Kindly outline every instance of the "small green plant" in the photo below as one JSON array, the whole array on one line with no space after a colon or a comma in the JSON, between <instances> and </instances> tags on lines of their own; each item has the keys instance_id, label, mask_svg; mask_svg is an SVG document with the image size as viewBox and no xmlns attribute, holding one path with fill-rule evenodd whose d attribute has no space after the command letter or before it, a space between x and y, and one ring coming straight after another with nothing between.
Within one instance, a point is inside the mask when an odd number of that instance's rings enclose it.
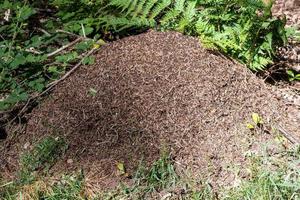
<instances>
[{"instance_id":1,"label":"small green plant","mask_svg":"<svg viewBox=\"0 0 300 200\"><path fill-rule=\"evenodd\" d=\"M87 198L84 191L84 177L82 173L81 173L77 175L67 176L63 176L58 180L51 183L47 180L48 181L42 180L37 180L29 184L23 185L18 184L14 183L10 184L0 185L0 200L9 200L30 199L39 200L43 199L48 200L62 200L60 199L69 200L86 200Z\"/></svg>"},{"instance_id":2,"label":"small green plant","mask_svg":"<svg viewBox=\"0 0 300 200\"><path fill-rule=\"evenodd\" d=\"M256 199L269 200L276 199L280 200L293 199L300 199L300 171L298 166L300 162L299 146L291 150L286 150L280 151L279 156L274 155L272 156L261 156L255 155L257 159L253 159L252 167L251 171L252 175L248 180L244 180L239 186L226 191L226 194L223 199L227 200L250 199Z\"/></svg>"},{"instance_id":3,"label":"small green plant","mask_svg":"<svg viewBox=\"0 0 300 200\"><path fill-rule=\"evenodd\" d=\"M206 47L217 49L247 65L252 70L257 71L262 70L270 64L271 64L275 55L274 49L286 43L287 37L284 20L273 18L271 13L272 1L267 4L260 0L233 0L203 0L199 1L177 0L157 0L153 1L149 0L136 1L116 0L112 0L107 3L103 10L108 14L99 19L105 30L121 34L125 31L146 29L149 28L155 28L159 30L175 30L190 35L199 37ZM293 35L290 30L289 35Z\"/></svg>"},{"instance_id":4,"label":"small green plant","mask_svg":"<svg viewBox=\"0 0 300 200\"><path fill-rule=\"evenodd\" d=\"M173 162L169 154L163 153L159 159L153 163L151 167L149 168L144 167L141 163L135 174L133 178L134 183L130 186L122 184L120 187L115 190L106 192L100 195L100 199L149 199L154 198L155 193L174 187L178 184L179 177L175 171L174 167ZM122 163L118 163L117 167L122 176L126 173L126 169Z\"/></svg>"},{"instance_id":5,"label":"small green plant","mask_svg":"<svg viewBox=\"0 0 300 200\"><path fill-rule=\"evenodd\" d=\"M62 200L60 199L69 200L86 200L87 198L85 194L84 193L84 177L82 173L80 175L76 176L63 176L60 181L56 182L51 188L51 192L45 193L41 195L40 199L51 200Z\"/></svg>"},{"instance_id":6,"label":"small green plant","mask_svg":"<svg viewBox=\"0 0 300 200\"><path fill-rule=\"evenodd\" d=\"M26 101L31 97L43 91L50 82L57 79L76 63L85 52L93 47L94 40L82 37L80 41L80 35L69 33L65 31L57 32L64 25L60 22L56 21L50 16L43 20L45 13L42 12L43 6L47 7L48 5L33 3L29 1L11 1L5 0L0 3L0 25L1 23L0 33L0 111L9 110L19 103ZM64 45L68 45L74 41L79 41L75 47L71 46L65 49L61 49ZM90 57L86 57L83 64L90 64L94 61ZM81 30L85 30L85 36L89 35L87 27L82 27Z\"/></svg>"},{"instance_id":7,"label":"small green plant","mask_svg":"<svg viewBox=\"0 0 300 200\"><path fill-rule=\"evenodd\" d=\"M65 151L67 149L67 145L63 139L58 137L57 138L51 137L50 136L45 138L37 144L34 147L31 151L22 155L20 162L21 168L19 175L20 173L20 182L22 183L26 183L30 182L35 179L34 172L37 171L44 170L48 170L57 160Z\"/></svg>"},{"instance_id":8,"label":"small green plant","mask_svg":"<svg viewBox=\"0 0 300 200\"><path fill-rule=\"evenodd\" d=\"M300 81L300 74L298 74L291 70L287 70L287 74L288 74L289 81Z\"/></svg>"},{"instance_id":9,"label":"small green plant","mask_svg":"<svg viewBox=\"0 0 300 200\"><path fill-rule=\"evenodd\" d=\"M254 128L259 127L263 125L263 121L262 117L258 114L256 113L252 113L252 123L247 123L247 128L251 130L256 129Z\"/></svg>"},{"instance_id":10,"label":"small green plant","mask_svg":"<svg viewBox=\"0 0 300 200\"><path fill-rule=\"evenodd\" d=\"M88 92L90 96L94 97L95 96L97 95L97 90L93 89L95 88L90 88Z\"/></svg>"},{"instance_id":11,"label":"small green plant","mask_svg":"<svg viewBox=\"0 0 300 200\"><path fill-rule=\"evenodd\" d=\"M178 177L175 171L174 166L170 157L171 156L167 154L163 154L161 158L154 163L150 169L147 176L146 175L146 180L150 190L154 190L158 189L168 188L176 185L177 180L178 182Z\"/></svg>"}]
</instances>

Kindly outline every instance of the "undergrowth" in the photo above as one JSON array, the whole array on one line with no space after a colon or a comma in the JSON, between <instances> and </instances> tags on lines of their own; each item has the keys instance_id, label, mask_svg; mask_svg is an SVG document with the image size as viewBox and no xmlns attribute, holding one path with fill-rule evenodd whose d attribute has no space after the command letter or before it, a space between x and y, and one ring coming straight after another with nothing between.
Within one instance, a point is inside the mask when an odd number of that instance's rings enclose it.
<instances>
[{"instance_id":1,"label":"undergrowth","mask_svg":"<svg viewBox=\"0 0 300 200\"><path fill-rule=\"evenodd\" d=\"M252 177L249 179L242 182L239 186L226 191L226 195L224 195L224 199L228 200L249 199L258 199L265 200L278 199L282 200L287 199L300 199L300 172L299 168L300 158L300 154L299 147L279 152L277 155L269 156L258 156L252 157L253 161L252 162L251 171Z\"/></svg>"},{"instance_id":2,"label":"undergrowth","mask_svg":"<svg viewBox=\"0 0 300 200\"><path fill-rule=\"evenodd\" d=\"M73 33L69 33L61 29L63 26L62 22L56 18L50 5L43 1L32 3L28 1L11 1L5 0L0 3L0 100L0 111L13 109L19 102L27 101L30 98L42 92L47 86L51 82L59 78L85 55L85 52L91 49L97 38L96 36L92 38L87 38L89 34L88 30L83 25L81 28L81 33L77 35ZM90 56L81 62L84 64L90 64L94 61ZM77 42L64 49L64 45L68 45L76 40Z\"/></svg>"},{"instance_id":3,"label":"undergrowth","mask_svg":"<svg viewBox=\"0 0 300 200\"><path fill-rule=\"evenodd\" d=\"M66 143L63 139L58 137L54 138L49 136L43 139L34 146L32 150L22 155L20 161L19 182L22 184L28 183L32 182L35 178L35 172L42 171L46 172L47 171L51 168L54 163L60 158L67 148L67 144Z\"/></svg>"},{"instance_id":4,"label":"undergrowth","mask_svg":"<svg viewBox=\"0 0 300 200\"><path fill-rule=\"evenodd\" d=\"M174 30L199 38L206 47L219 50L245 64L251 69L255 71L263 70L274 61L276 48L286 44L287 38L293 33L284 29L285 19L279 19L272 17L271 11L272 1L250 0L133 0L96 0L92 1L86 0L78 1L68 0L32 1L14 1L2 0L0 4L0 21L1 25L0 32L0 110L9 110L45 90L49 84L60 77L80 60L99 38L110 40L144 31L151 28L163 31L168 30ZM76 39L80 39L68 48L59 51L61 47L75 41ZM89 57L83 61L83 64L90 64L94 61ZM290 79L297 80L297 73Z\"/></svg>"},{"instance_id":5,"label":"undergrowth","mask_svg":"<svg viewBox=\"0 0 300 200\"><path fill-rule=\"evenodd\" d=\"M211 184L207 181L195 180L195 177L189 177L185 174L180 173L175 169L174 162L169 154L163 153L159 159L153 163L151 167L147 168L141 164L133 177L127 177L127 179L131 179L130 183L121 183L117 188L104 191L95 190L85 181L84 172L81 171L73 175L66 175L53 179L45 174L36 177L29 182L22 182L18 179L10 182L6 182L0 178L0 199L7 200L27 199L40 200L59 200L63 199L68 200L76 200L91 199L95 200L148 199L163 199L202 200L213 200L217 199L230 200L252 199L269 200L278 199L276 200L300 199L300 172L299 168L300 158L300 148L296 147L289 149L284 149L287 147L282 146L281 150L274 154L269 154L267 148L262 148L261 152L249 153L247 157L250 161L249 166L244 166L248 171L248 176L241 179L239 184L217 190L212 188ZM52 150L58 145L49 139L45 139L37 144L34 150L28 152L26 157L31 157L30 161L24 161L24 156L21 160L22 166L30 170L46 170L49 163L55 162L59 154ZM30 165L41 167L32 169ZM46 163L45 158L49 158ZM279 148L281 143L278 141Z\"/></svg>"},{"instance_id":6,"label":"undergrowth","mask_svg":"<svg viewBox=\"0 0 300 200\"><path fill-rule=\"evenodd\" d=\"M287 43L287 37L285 29L285 21L277 18L273 18L271 12L272 2L264 3L259 0L232 0L205 0L199 1L177 0L173 1L169 0L164 0L146 1L148 0L136 1L116 0L111 0L104 10L110 14L99 19L106 30L110 30L121 34L124 30L137 29L148 27L156 28L160 30L175 30L190 35L199 37L203 44L209 48L217 49L247 65L251 69L255 71L263 70L267 66L272 63L275 53L276 48ZM110 12L109 9L114 10Z\"/></svg>"}]
</instances>

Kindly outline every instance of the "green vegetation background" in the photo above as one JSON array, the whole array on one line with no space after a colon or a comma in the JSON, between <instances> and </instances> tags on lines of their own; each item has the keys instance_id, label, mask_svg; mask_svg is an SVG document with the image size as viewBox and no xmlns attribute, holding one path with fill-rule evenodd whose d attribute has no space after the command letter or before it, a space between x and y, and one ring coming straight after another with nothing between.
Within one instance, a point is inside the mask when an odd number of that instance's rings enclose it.
<instances>
[{"instance_id":1,"label":"green vegetation background","mask_svg":"<svg viewBox=\"0 0 300 200\"><path fill-rule=\"evenodd\" d=\"M142 32L150 28L162 31L172 30L181 32L188 35L198 37L207 48L216 49L244 64L254 71L259 71L268 68L276 58L276 49L286 44L288 37L295 35L295 29L285 29L285 19L278 19L273 17L271 12L272 2L264 3L260 0L130 0L85 0L75 1L71 0L23 1L17 1L1 0L0 11L0 110L5 111L13 109L44 91L54 81L58 79L80 61L83 64L93 64L93 58L89 56L85 57L88 51L96 46L100 39L107 41ZM300 79L300 76L289 70L289 76L294 80Z\"/></svg>"}]
</instances>

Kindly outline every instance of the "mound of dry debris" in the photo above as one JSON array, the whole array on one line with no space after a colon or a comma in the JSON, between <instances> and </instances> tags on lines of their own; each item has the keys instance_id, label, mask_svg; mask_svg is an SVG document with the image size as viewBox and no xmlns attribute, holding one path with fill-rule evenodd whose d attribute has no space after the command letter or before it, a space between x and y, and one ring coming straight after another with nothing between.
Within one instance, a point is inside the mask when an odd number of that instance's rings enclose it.
<instances>
[{"instance_id":1,"label":"mound of dry debris","mask_svg":"<svg viewBox=\"0 0 300 200\"><path fill-rule=\"evenodd\" d=\"M226 58L218 53L208 51L202 48L197 39L173 32L161 33L152 31L143 34L126 38L104 46L96 56L96 63L92 66L82 67L70 77L57 86L51 96L32 112L25 133L17 141L19 145L12 145L6 151L7 159L11 160L23 151L23 145L42 138L47 135L64 136L69 143L69 147L63 159L53 167L53 171L75 170L81 168L85 170L87 174L105 185L113 185L118 178L115 164L122 161L127 168L129 173L133 172L142 160L147 164L158 158L160 149L165 148L170 148L176 164L177 168L187 170L193 173L213 177L216 181L220 180L224 183L233 180L226 170L233 165L238 165L244 162L244 152L252 148L255 141L266 142L272 135L267 131L260 135L254 134L245 127L254 112L259 113L263 118L266 124L280 123L286 125L283 120L289 120L284 111L284 106L275 98L269 88L243 66Z\"/></svg>"}]
</instances>

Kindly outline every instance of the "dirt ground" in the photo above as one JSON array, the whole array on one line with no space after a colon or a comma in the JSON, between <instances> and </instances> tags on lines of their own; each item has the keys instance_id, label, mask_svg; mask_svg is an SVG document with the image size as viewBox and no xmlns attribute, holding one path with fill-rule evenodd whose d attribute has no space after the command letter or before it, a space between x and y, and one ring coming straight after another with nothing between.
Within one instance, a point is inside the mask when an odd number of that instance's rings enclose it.
<instances>
[{"instance_id":1,"label":"dirt ground","mask_svg":"<svg viewBox=\"0 0 300 200\"><path fill-rule=\"evenodd\" d=\"M245 128L250 119L253 112L259 113L263 118L266 125L281 125L300 136L297 126L300 119L289 116L285 110L286 106L276 96L273 90L244 67L216 52L211 52L203 49L196 38L189 37L173 32L161 33L153 31L127 38L108 44L101 48L96 56L96 63L92 66L82 67L56 88L49 98L42 103L28 116L29 120L25 131L4 149L1 159L1 171L11 175L18 167L17 160L23 151L34 143L47 135L62 136L67 139L69 146L65 156L52 168L51 172L71 172L83 168L89 180L101 188L114 187L122 178L117 175L116 163L123 161L129 173L133 173L142 159L144 164L148 165L158 158L160 150L164 148L170 149L178 170L192 173L193 177L208 178L218 186L234 183L235 177L231 169L242 167L245 163L245 152L255 149L259 144L266 143L273 135L267 130L258 135Z\"/></svg>"},{"instance_id":2,"label":"dirt ground","mask_svg":"<svg viewBox=\"0 0 300 200\"><path fill-rule=\"evenodd\" d=\"M286 15L288 25L295 25L299 27L300 29L300 0L275 0L275 4L273 8L273 13L275 16L284 15L282 14Z\"/></svg>"}]
</instances>

